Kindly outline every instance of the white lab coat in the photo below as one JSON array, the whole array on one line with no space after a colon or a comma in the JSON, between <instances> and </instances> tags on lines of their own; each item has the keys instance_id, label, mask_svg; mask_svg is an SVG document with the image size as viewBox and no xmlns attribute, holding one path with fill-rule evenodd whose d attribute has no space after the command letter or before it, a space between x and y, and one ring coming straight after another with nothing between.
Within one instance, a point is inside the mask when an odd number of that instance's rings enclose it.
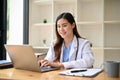
<instances>
[{"instance_id":1,"label":"white lab coat","mask_svg":"<svg viewBox=\"0 0 120 80\"><path fill-rule=\"evenodd\" d=\"M88 40L80 38L78 38L79 42L79 47L77 56L77 60L75 60L75 58L77 47L77 38L78 37L74 36L73 41L71 45L71 48L69 56L69 61L67 62L62 62L63 52L63 46L62 44L61 56L60 61L64 66L66 68L88 68L93 66L94 61L94 57L90 46L90 42ZM52 43L51 47L50 47L48 52L45 58L45 59L49 61L53 61L55 55L54 52L54 43Z\"/></svg>"}]
</instances>

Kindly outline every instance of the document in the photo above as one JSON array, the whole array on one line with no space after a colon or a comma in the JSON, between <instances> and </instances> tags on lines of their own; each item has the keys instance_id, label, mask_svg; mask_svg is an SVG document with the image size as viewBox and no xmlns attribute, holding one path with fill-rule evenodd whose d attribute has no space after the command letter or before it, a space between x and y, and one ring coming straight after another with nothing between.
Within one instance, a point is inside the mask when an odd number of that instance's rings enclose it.
<instances>
[{"instance_id":1,"label":"document","mask_svg":"<svg viewBox=\"0 0 120 80\"><path fill-rule=\"evenodd\" d=\"M97 74L103 71L103 69L98 68L84 69L80 69L76 68L78 69L74 69L66 70L58 73L61 75L75 76L79 76L92 77L96 76Z\"/></svg>"}]
</instances>

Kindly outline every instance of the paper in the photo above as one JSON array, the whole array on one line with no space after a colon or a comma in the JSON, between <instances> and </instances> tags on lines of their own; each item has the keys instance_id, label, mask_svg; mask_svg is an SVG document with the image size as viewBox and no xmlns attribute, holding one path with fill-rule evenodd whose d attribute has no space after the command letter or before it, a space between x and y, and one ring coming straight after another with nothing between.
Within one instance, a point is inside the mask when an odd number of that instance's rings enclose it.
<instances>
[{"instance_id":1,"label":"paper","mask_svg":"<svg viewBox=\"0 0 120 80\"><path fill-rule=\"evenodd\" d=\"M86 76L91 77L95 76L103 70L101 69L97 69L93 68L91 69L87 69L87 71L79 72L71 73L71 71L76 70L82 70L80 69L74 69L66 70L58 73L62 75L77 76Z\"/></svg>"}]
</instances>

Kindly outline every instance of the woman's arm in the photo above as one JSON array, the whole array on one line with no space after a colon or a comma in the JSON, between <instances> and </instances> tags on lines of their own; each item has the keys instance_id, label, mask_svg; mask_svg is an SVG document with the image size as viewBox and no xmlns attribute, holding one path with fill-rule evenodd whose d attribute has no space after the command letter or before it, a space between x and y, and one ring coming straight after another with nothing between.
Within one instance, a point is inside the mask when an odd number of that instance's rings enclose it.
<instances>
[{"instance_id":1,"label":"woman's arm","mask_svg":"<svg viewBox=\"0 0 120 80\"><path fill-rule=\"evenodd\" d=\"M54 56L55 55L54 52L54 46L53 48L54 43L52 43L52 45L50 47L44 60L39 60L38 63L39 63L41 67L46 66L56 67L60 68L64 68L64 65L61 63L57 62L53 62Z\"/></svg>"}]
</instances>

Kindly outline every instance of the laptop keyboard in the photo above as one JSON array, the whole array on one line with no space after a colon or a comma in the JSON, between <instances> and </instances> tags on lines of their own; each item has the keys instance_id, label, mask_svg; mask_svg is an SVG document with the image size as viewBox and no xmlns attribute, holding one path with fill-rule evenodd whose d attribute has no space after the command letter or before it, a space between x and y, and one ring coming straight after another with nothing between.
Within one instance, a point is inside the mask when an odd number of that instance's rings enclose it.
<instances>
[{"instance_id":1,"label":"laptop keyboard","mask_svg":"<svg viewBox=\"0 0 120 80\"><path fill-rule=\"evenodd\" d=\"M50 71L55 70L59 69L58 68L52 67L41 67L40 70L42 72Z\"/></svg>"}]
</instances>

